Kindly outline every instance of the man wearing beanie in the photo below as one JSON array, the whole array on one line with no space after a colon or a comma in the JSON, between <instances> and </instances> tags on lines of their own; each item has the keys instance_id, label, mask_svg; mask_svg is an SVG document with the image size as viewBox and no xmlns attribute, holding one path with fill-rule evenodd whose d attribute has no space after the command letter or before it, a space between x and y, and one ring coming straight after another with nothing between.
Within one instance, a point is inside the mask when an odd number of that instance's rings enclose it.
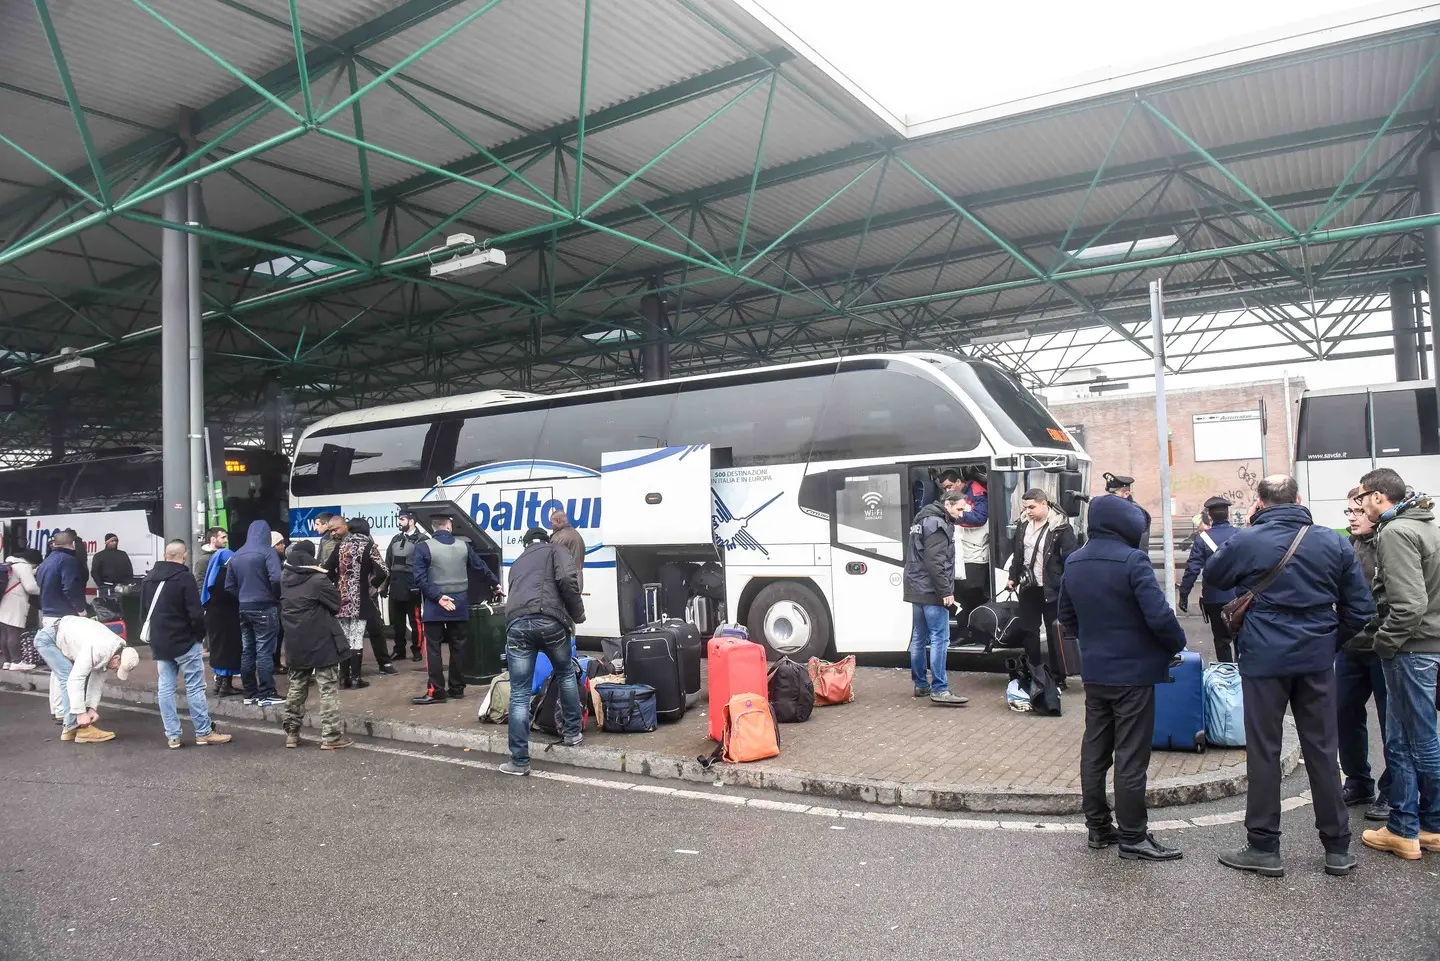
<instances>
[{"instance_id":1,"label":"man wearing beanie","mask_svg":"<svg viewBox=\"0 0 1440 961\"><path fill-rule=\"evenodd\" d=\"M304 743L300 734L310 687L318 687L321 710L321 750L335 750L351 747L354 742L344 735L339 715L339 663L350 654L349 645L336 617L340 604L339 590L317 562L314 544L308 541L296 541L287 554L282 575L280 616L286 638L289 667L289 684L283 723L286 734L285 748L298 748Z\"/></svg>"}]
</instances>

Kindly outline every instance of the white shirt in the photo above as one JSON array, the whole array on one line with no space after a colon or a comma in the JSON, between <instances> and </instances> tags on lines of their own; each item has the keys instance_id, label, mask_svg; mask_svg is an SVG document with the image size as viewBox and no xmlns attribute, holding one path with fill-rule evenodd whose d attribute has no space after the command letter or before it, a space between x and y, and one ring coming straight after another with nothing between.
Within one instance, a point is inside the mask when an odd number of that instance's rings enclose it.
<instances>
[{"instance_id":1,"label":"white shirt","mask_svg":"<svg viewBox=\"0 0 1440 961\"><path fill-rule=\"evenodd\" d=\"M1032 574L1036 586L1043 586L1044 551L1036 546L1043 538L1048 527L1048 518L1039 522L1030 522L1025 529L1024 534L1023 545L1025 562L1030 563L1032 568Z\"/></svg>"}]
</instances>

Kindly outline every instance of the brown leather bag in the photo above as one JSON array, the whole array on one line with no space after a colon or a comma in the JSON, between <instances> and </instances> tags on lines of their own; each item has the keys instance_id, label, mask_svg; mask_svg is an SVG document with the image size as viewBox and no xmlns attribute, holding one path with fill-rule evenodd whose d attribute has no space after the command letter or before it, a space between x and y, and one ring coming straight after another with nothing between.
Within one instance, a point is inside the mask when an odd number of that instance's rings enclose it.
<instances>
[{"instance_id":1,"label":"brown leather bag","mask_svg":"<svg viewBox=\"0 0 1440 961\"><path fill-rule=\"evenodd\" d=\"M807 669L814 687L816 706L836 705L850 702L854 700L853 680L856 668L856 659L854 655L849 655L837 662L831 663L812 657L807 664Z\"/></svg>"},{"instance_id":2,"label":"brown leather bag","mask_svg":"<svg viewBox=\"0 0 1440 961\"><path fill-rule=\"evenodd\" d=\"M1301 542L1312 527L1306 526L1301 528L1276 566L1266 573L1256 585L1244 594L1227 603L1222 609L1221 616L1231 636L1237 635L1251 606L1257 596L1271 586L1296 553Z\"/></svg>"}]
</instances>

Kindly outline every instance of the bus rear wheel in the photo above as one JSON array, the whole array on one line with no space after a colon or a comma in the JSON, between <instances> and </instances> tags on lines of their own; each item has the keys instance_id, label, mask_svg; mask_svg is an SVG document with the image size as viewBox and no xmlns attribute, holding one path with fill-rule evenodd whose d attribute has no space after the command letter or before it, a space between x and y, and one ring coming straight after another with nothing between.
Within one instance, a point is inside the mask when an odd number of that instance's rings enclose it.
<instances>
[{"instance_id":1,"label":"bus rear wheel","mask_svg":"<svg viewBox=\"0 0 1440 961\"><path fill-rule=\"evenodd\" d=\"M827 610L817 593L806 585L792 581L780 581L763 588L749 607L747 626L750 638L763 644L772 660L784 656L802 663L813 657L823 656L830 645L830 624Z\"/></svg>"}]
</instances>

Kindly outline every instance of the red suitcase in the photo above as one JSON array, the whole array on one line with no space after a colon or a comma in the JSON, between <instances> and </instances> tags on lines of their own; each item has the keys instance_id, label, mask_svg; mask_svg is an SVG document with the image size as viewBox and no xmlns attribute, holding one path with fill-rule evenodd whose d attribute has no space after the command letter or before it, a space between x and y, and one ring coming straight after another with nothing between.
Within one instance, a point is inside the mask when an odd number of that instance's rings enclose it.
<instances>
[{"instance_id":1,"label":"red suitcase","mask_svg":"<svg viewBox=\"0 0 1440 961\"><path fill-rule=\"evenodd\" d=\"M709 736L718 742L723 740L725 707L734 694L752 693L764 698L768 691L767 660L764 647L757 643L729 636L717 636L708 641L708 706Z\"/></svg>"}]
</instances>

